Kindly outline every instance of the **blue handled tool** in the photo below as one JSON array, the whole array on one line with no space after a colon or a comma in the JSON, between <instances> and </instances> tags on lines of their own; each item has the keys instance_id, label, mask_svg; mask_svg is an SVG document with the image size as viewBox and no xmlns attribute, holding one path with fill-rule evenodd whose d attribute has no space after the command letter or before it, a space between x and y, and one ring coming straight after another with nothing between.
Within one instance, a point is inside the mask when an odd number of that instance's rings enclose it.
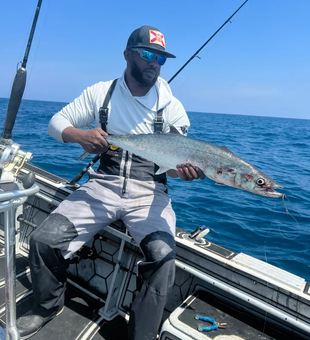
<instances>
[{"instance_id":1,"label":"blue handled tool","mask_svg":"<svg viewBox=\"0 0 310 340\"><path fill-rule=\"evenodd\" d=\"M210 326L207 326L199 325L197 329L201 332L206 331L204 332L209 332L215 330L219 329L217 328L219 327L215 324L214 324Z\"/></svg>"},{"instance_id":2,"label":"blue handled tool","mask_svg":"<svg viewBox=\"0 0 310 340\"><path fill-rule=\"evenodd\" d=\"M212 323L212 324L216 322L217 321L218 321L217 319L213 319L209 317L201 315L198 315L198 313L195 317L196 320L200 320Z\"/></svg>"},{"instance_id":3,"label":"blue handled tool","mask_svg":"<svg viewBox=\"0 0 310 340\"><path fill-rule=\"evenodd\" d=\"M209 332L214 330L218 330L218 328L225 328L227 327L227 323L219 323L217 319L213 319L209 317L202 315L198 315L198 313L195 317L196 320L200 320L212 323L212 325L210 326L203 326L203 324L201 324L198 326L198 330L201 332L206 331L204 332Z\"/></svg>"}]
</instances>

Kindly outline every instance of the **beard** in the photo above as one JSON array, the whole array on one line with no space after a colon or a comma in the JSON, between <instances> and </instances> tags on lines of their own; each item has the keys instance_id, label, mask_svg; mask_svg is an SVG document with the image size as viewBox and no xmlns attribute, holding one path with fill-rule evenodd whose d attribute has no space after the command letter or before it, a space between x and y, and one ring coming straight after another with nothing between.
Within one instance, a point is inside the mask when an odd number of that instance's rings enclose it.
<instances>
[{"instance_id":1,"label":"beard","mask_svg":"<svg viewBox=\"0 0 310 340\"><path fill-rule=\"evenodd\" d=\"M130 69L131 73L131 76L142 86L152 87L156 82L159 75L159 72L155 69L151 67L147 68L142 71L140 69L135 61L133 61L132 60ZM154 76L149 76L151 75L147 72L150 71L155 72Z\"/></svg>"}]
</instances>

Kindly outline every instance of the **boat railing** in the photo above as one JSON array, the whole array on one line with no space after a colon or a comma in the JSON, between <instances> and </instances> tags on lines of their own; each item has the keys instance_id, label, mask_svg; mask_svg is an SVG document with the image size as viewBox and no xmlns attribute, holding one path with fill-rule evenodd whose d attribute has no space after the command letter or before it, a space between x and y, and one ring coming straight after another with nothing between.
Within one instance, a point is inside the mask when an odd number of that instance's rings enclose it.
<instances>
[{"instance_id":1,"label":"boat railing","mask_svg":"<svg viewBox=\"0 0 310 340\"><path fill-rule=\"evenodd\" d=\"M24 189L23 183L17 179L12 181L0 182L0 212L4 212L4 227L5 249L5 291L6 301L5 305L6 315L6 340L20 340L20 336L16 326L16 256L15 252L16 234L16 220L15 213L17 207L25 203L28 197L34 195L39 191L39 187L37 184L33 184L30 188Z\"/></svg>"}]
</instances>

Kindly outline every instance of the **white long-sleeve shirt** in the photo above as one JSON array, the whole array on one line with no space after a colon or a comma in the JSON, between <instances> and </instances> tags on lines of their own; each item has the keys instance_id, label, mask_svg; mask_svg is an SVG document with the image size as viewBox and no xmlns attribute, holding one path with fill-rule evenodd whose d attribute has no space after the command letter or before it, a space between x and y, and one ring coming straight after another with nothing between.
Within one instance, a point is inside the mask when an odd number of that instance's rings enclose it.
<instances>
[{"instance_id":1,"label":"white long-sleeve shirt","mask_svg":"<svg viewBox=\"0 0 310 340\"><path fill-rule=\"evenodd\" d=\"M154 85L145 96L139 97L133 96L127 86L123 75L117 82L108 107L109 109L107 129L107 134L130 134L153 133L153 121L159 109L164 108L163 113L163 132L168 132L170 124L177 128L182 134L186 134L190 124L188 117L184 108L180 101L173 96L170 87L166 81L159 77ZM81 95L53 116L48 127L48 131L51 136L59 141L63 142L62 135L63 130L70 126L81 128L91 124L95 122L97 127L101 127L99 120L99 110L103 103L108 90L111 85L113 80L94 84L83 91Z\"/></svg>"}]
</instances>

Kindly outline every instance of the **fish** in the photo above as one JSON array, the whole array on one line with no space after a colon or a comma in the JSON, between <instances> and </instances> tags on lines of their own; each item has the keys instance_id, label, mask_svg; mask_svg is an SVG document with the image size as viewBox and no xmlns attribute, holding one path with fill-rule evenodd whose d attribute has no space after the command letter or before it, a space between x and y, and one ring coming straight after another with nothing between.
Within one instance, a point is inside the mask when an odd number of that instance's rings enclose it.
<instances>
[{"instance_id":1,"label":"fish","mask_svg":"<svg viewBox=\"0 0 310 340\"><path fill-rule=\"evenodd\" d=\"M177 165L190 163L193 167L199 167L207 177L215 182L219 185L223 185L247 191L257 195L276 198L284 196L283 193L275 191L274 189L283 187L254 166L236 155L229 149L225 146L221 146L199 139L181 135L175 127L171 126L169 133L142 134L112 135L104 136L108 143L133 153L158 165L159 168L156 173L158 175L172 169L176 169Z\"/></svg>"},{"instance_id":2,"label":"fish","mask_svg":"<svg viewBox=\"0 0 310 340\"><path fill-rule=\"evenodd\" d=\"M203 140L181 135L175 127L171 126L169 133L142 134L110 135L104 137L109 144L124 149L156 164L159 168L156 173L157 175L165 172L171 169L176 169L176 165L186 164L190 164L194 167L200 168L208 178L214 181L219 185L223 185L236 188L262 196L278 198L285 194L276 191L273 189L283 187L258 169L232 152L229 148L208 142Z\"/></svg>"}]
</instances>

